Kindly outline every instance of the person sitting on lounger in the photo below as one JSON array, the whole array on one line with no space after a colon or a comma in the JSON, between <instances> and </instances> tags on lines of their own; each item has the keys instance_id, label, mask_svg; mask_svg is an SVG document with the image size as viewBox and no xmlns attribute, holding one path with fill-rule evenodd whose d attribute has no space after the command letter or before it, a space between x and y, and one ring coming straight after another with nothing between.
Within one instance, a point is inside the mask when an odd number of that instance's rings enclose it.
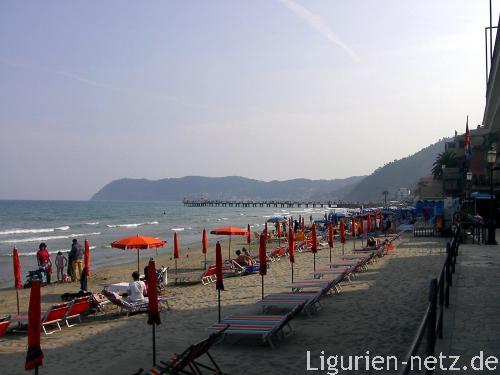
<instances>
[{"instance_id":1,"label":"person sitting on lounger","mask_svg":"<svg viewBox=\"0 0 500 375\"><path fill-rule=\"evenodd\" d=\"M243 255L247 256L251 258L251 255L249 251L244 247L242 249Z\"/></svg>"},{"instance_id":2,"label":"person sitting on lounger","mask_svg":"<svg viewBox=\"0 0 500 375\"><path fill-rule=\"evenodd\" d=\"M145 301L145 297L146 287L145 283L143 281L139 280L140 274L139 276L139 272L135 271L132 274L133 281L129 283L129 287L127 292L128 294L126 299L130 302L140 302Z\"/></svg>"},{"instance_id":3,"label":"person sitting on lounger","mask_svg":"<svg viewBox=\"0 0 500 375\"><path fill-rule=\"evenodd\" d=\"M240 250L237 250L236 253L237 257L235 260L239 265L244 267L253 265L254 263L253 259L251 257L244 254L242 254Z\"/></svg>"}]
</instances>

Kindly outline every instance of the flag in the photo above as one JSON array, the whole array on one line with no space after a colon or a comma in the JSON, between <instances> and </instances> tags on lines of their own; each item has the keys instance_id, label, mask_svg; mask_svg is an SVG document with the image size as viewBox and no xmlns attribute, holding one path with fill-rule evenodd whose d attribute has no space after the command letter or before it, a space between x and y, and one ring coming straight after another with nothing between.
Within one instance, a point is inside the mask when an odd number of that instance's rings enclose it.
<instances>
[{"instance_id":1,"label":"flag","mask_svg":"<svg viewBox=\"0 0 500 375\"><path fill-rule=\"evenodd\" d=\"M466 160L470 160L472 157L472 149L470 141L470 134L468 124L468 115L467 117L466 127L465 140L465 156Z\"/></svg>"}]
</instances>

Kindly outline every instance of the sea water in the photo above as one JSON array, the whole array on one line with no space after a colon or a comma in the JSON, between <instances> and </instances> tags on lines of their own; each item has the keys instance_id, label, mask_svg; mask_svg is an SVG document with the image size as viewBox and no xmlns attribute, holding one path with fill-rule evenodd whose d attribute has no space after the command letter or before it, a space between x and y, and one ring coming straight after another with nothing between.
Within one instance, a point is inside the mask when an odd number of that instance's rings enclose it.
<instances>
[{"instance_id":1,"label":"sea water","mask_svg":"<svg viewBox=\"0 0 500 375\"><path fill-rule=\"evenodd\" d=\"M85 239L90 241L92 268L115 264L133 262L137 256L136 251L127 251L111 248L110 243L126 236L138 234L157 237L167 241L167 245L157 251L161 254L172 252L174 231L178 232L181 250L201 245L202 232L205 227L208 233L216 227L231 226L246 228L249 223L252 231L262 231L268 218L279 215L305 216L306 222L312 214L314 219L319 219L331 209L311 208L292 208L286 209L271 207L186 207L180 202L109 202L87 201L0 201L0 288L11 287L13 282L12 249L17 246L19 253L23 279L27 272L37 268L36 252L41 241L47 244L53 262L58 251L68 253L73 238L77 238L82 245ZM141 258L148 258L156 252L141 251ZM208 234L211 243L224 238Z\"/></svg>"}]
</instances>

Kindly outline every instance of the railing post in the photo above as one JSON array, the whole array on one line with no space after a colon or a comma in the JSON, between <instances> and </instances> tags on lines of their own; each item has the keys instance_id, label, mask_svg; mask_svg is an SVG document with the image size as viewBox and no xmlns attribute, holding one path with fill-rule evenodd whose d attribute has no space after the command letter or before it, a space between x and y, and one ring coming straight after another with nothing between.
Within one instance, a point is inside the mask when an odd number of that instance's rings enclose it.
<instances>
[{"instance_id":1,"label":"railing post","mask_svg":"<svg viewBox=\"0 0 500 375\"><path fill-rule=\"evenodd\" d=\"M452 285L451 268L451 249L449 241L446 245L446 253L445 274L446 283L445 298L445 305L448 309L449 305L450 287Z\"/></svg>"},{"instance_id":2,"label":"railing post","mask_svg":"<svg viewBox=\"0 0 500 375\"><path fill-rule=\"evenodd\" d=\"M439 310L438 331L438 335L439 339L443 339L443 329L444 321L443 323L444 315L444 295L445 287L444 289L445 280L446 274L445 276L445 271L446 267L443 268L440 276L439 293L439 304L440 312Z\"/></svg>"},{"instance_id":3,"label":"railing post","mask_svg":"<svg viewBox=\"0 0 500 375\"><path fill-rule=\"evenodd\" d=\"M436 324L437 302L437 289L438 291L437 283L437 279L432 279L430 284L429 295L430 310L427 325L426 356L434 356L436 337ZM427 374L431 374L434 372L428 369Z\"/></svg>"}]
</instances>

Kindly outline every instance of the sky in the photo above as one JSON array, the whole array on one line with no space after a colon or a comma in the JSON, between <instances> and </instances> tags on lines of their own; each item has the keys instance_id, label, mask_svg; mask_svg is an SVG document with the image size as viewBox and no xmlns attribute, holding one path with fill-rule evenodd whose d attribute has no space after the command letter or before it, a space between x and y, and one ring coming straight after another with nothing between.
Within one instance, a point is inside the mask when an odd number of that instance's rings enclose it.
<instances>
[{"instance_id":1,"label":"sky","mask_svg":"<svg viewBox=\"0 0 500 375\"><path fill-rule=\"evenodd\" d=\"M466 115L472 128L481 123L485 103L484 28L489 23L488 0L467 0L246 0L70 1L29 1L5 0L0 3L0 199L87 199L111 180L125 177L155 179L192 175L215 176L237 175L269 181L297 178L330 179L369 174L379 166L411 154L441 138L464 132ZM500 6L493 12L496 25Z\"/></svg>"}]
</instances>

